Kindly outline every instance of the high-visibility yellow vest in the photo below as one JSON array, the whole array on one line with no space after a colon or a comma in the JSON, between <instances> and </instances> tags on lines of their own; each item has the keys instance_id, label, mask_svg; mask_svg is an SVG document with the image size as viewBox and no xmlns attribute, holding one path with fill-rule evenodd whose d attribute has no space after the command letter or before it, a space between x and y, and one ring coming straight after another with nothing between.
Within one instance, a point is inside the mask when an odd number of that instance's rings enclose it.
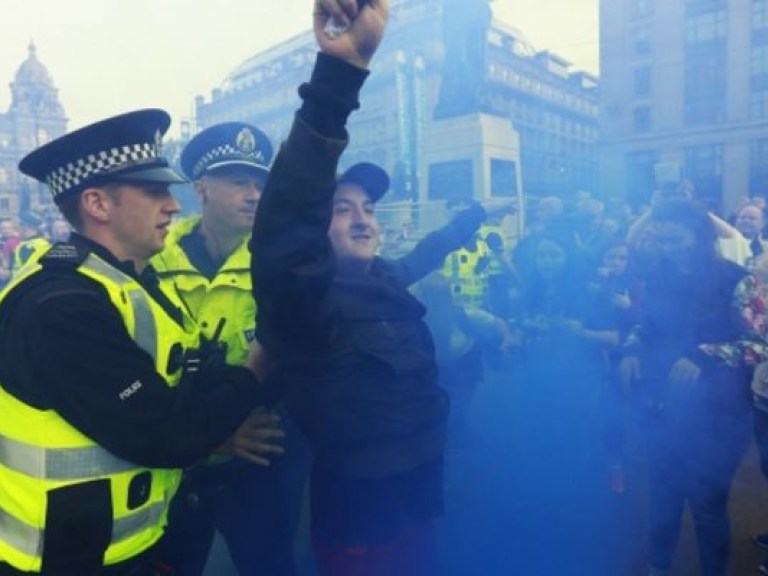
<instances>
[{"instance_id":1,"label":"high-visibility yellow vest","mask_svg":"<svg viewBox=\"0 0 768 576\"><path fill-rule=\"evenodd\" d=\"M194 267L179 243L183 237L193 232L200 222L200 217L191 217L175 224L167 236L164 250L151 259L151 263L157 272L163 290L167 293L175 293L185 304L188 311L197 322L204 337L212 338L220 322L224 319L223 329L217 339L227 345L227 364L242 365L247 358L249 345L255 337L256 317L256 304L253 298L250 271L250 251L248 245L251 236L247 236L223 264L214 278L210 280Z\"/></svg>"},{"instance_id":2,"label":"high-visibility yellow vest","mask_svg":"<svg viewBox=\"0 0 768 576\"><path fill-rule=\"evenodd\" d=\"M488 257L487 248L483 241L476 241L476 251L471 251L463 247L453 252L447 256L443 264L442 273L449 280L455 303L465 306L483 307L487 288L487 271L478 269L479 264Z\"/></svg>"},{"instance_id":3,"label":"high-visibility yellow vest","mask_svg":"<svg viewBox=\"0 0 768 576\"><path fill-rule=\"evenodd\" d=\"M495 225L483 224L478 231L479 235L483 240L487 248L487 239L490 234L497 234L503 245L502 251L505 256L507 253L507 241L503 227L499 225ZM485 272L487 277L502 275L506 273L506 268L501 262L498 255L488 248L487 253L489 260Z\"/></svg>"},{"instance_id":4,"label":"high-visibility yellow vest","mask_svg":"<svg viewBox=\"0 0 768 576\"><path fill-rule=\"evenodd\" d=\"M40 572L44 550L48 492L61 487L106 478L110 483L113 524L110 543L103 558L104 565L116 564L135 557L155 544L161 536L167 519L167 509L180 481L181 469L148 469L115 456L73 427L55 411L34 408L7 392L0 382L0 526L0 560L21 571ZM154 358L157 371L165 378L169 386L175 386L181 378L183 365L170 357L198 344L199 335L192 319L186 317L184 328L175 322L138 282L91 253L78 268L79 272L98 282L105 287L114 306L120 312L133 341ZM144 501L132 502L128 499L130 482L140 474L151 477ZM43 268L39 263L25 268L0 297L0 307L8 294L26 279Z\"/></svg>"},{"instance_id":5,"label":"high-visibility yellow vest","mask_svg":"<svg viewBox=\"0 0 768 576\"><path fill-rule=\"evenodd\" d=\"M23 266L31 262L35 262L51 247L51 243L47 239L40 237L36 237L23 241L15 247L12 257L12 261L11 272L13 276L17 275Z\"/></svg>"}]
</instances>

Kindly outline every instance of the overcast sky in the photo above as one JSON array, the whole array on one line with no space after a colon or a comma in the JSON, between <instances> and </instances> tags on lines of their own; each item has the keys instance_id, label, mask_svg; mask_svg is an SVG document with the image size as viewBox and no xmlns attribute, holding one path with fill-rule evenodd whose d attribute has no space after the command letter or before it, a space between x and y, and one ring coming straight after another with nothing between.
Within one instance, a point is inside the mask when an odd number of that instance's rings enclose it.
<instances>
[{"instance_id":1,"label":"overcast sky","mask_svg":"<svg viewBox=\"0 0 768 576\"><path fill-rule=\"evenodd\" d=\"M250 56L309 28L313 0L3 0L0 4L0 78L0 111L6 111L10 103L9 87L19 66L26 58L30 40L36 45L38 57L53 77L72 129L107 116L142 107L163 107L173 114L175 132L180 117L192 115L195 94L207 95L238 65ZM496 14L523 32L537 50L551 49L574 62L576 68L598 72L598 0L494 0L493 7Z\"/></svg>"}]
</instances>

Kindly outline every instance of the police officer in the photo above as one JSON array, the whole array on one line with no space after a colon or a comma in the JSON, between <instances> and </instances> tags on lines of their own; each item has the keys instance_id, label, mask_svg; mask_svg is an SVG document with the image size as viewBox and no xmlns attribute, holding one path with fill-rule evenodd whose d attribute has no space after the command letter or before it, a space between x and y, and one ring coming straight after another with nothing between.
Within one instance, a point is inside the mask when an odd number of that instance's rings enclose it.
<instances>
[{"instance_id":1,"label":"police officer","mask_svg":"<svg viewBox=\"0 0 768 576\"><path fill-rule=\"evenodd\" d=\"M15 275L28 262L37 260L52 244L41 234L40 229L43 223L42 219L32 212L24 211L19 216L22 240L16 247L13 252L11 260L11 273Z\"/></svg>"},{"instance_id":2,"label":"police officer","mask_svg":"<svg viewBox=\"0 0 768 576\"><path fill-rule=\"evenodd\" d=\"M161 138L170 124L170 117L160 109L135 111L92 124L46 144L21 160L20 171L48 185L54 200L74 230L68 242L55 244L36 264L25 268L0 297L0 565L0 574L90 575L152 575L153 555L166 523L167 509L180 481L181 469L198 461L223 443L244 456L261 451L259 440L252 434L249 413L263 400L264 390L250 370L217 362L215 356L194 352L200 341L197 327L179 302L161 292L148 258L162 249L169 224L179 207L168 186L183 181L161 154Z\"/></svg>"},{"instance_id":3,"label":"police officer","mask_svg":"<svg viewBox=\"0 0 768 576\"><path fill-rule=\"evenodd\" d=\"M229 122L209 127L198 134L185 146L181 156L182 169L191 181L201 204L201 215L184 219L172 227L164 250L151 260L163 287L178 294L200 326L204 336L224 342L228 364L243 365L255 332L256 307L251 290L249 240L256 210L272 156L272 146L266 135L255 127L241 122ZM164 560L185 576L202 575L216 529L223 535L233 561L241 575L251 574L263 576L293 574L292 539L280 475L281 462L260 462L270 468L241 460L215 458L188 471L170 513L170 522L164 545ZM274 440L282 436L279 415L265 412L259 415L264 427L263 432ZM281 446L271 445L272 454L282 452Z\"/></svg>"}]
</instances>

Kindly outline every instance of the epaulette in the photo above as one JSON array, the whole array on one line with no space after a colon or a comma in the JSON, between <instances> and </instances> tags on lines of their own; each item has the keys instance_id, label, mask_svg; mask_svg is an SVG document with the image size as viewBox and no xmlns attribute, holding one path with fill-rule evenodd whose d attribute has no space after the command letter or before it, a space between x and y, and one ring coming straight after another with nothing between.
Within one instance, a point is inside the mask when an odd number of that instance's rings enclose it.
<instances>
[{"instance_id":1,"label":"epaulette","mask_svg":"<svg viewBox=\"0 0 768 576\"><path fill-rule=\"evenodd\" d=\"M87 249L72 243L64 242L57 242L39 259L39 263L43 266L63 266L76 268L85 261L89 254Z\"/></svg>"}]
</instances>

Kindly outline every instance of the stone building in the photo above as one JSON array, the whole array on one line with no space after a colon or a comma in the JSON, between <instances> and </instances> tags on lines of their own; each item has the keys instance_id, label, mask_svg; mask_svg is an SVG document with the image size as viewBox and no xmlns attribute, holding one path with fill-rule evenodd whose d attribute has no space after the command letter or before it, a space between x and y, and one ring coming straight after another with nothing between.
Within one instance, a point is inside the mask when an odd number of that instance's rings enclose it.
<instances>
[{"instance_id":1,"label":"stone building","mask_svg":"<svg viewBox=\"0 0 768 576\"><path fill-rule=\"evenodd\" d=\"M534 50L520 31L493 17L485 29L478 30L485 45L477 70L465 77L479 78L478 111L508 120L520 136L520 170L523 190L530 195L558 194L566 197L578 190L595 191L597 176L596 158L598 85L595 76L570 70L570 62L551 52ZM446 58L445 29L441 15L448 0L404 0L393 2L388 33L372 65L373 72L361 95L362 108L352 116L349 128L353 140L342 160L345 166L363 159L379 162L391 173L393 184L389 199L428 201L442 193L425 189L422 156L425 135L430 133L444 75L449 67L458 65ZM263 128L276 143L286 135L294 111L298 108L297 86L308 78L317 48L309 31L255 55L240 65L207 97L197 96L196 113L199 128L234 119L251 122Z\"/></svg>"},{"instance_id":2,"label":"stone building","mask_svg":"<svg viewBox=\"0 0 768 576\"><path fill-rule=\"evenodd\" d=\"M601 136L603 140L601 178L604 187L638 205L646 203L655 185L685 177L694 184L696 195L712 207L728 212L749 196L768 194L768 0L602 0L600 13L601 51Z\"/></svg>"},{"instance_id":3,"label":"stone building","mask_svg":"<svg viewBox=\"0 0 768 576\"><path fill-rule=\"evenodd\" d=\"M14 217L21 209L37 209L50 204L49 196L45 193L43 186L20 174L17 168L18 161L31 150L65 133L67 128L67 120L51 76L45 66L39 61L34 44L30 44L27 58L19 67L13 80L10 84L11 102L7 112L0 114L0 218Z\"/></svg>"}]
</instances>

